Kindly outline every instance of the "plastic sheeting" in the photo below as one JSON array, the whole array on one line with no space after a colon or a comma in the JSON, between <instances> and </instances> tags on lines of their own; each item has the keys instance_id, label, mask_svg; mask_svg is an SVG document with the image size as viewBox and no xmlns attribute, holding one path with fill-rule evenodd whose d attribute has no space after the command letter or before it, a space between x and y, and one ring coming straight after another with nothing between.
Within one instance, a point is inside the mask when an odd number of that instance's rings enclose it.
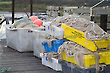
<instances>
[{"instance_id":1,"label":"plastic sheeting","mask_svg":"<svg viewBox=\"0 0 110 73\"><path fill-rule=\"evenodd\" d=\"M0 30L0 39L6 39L6 29L5 24L2 24Z\"/></svg>"}]
</instances>

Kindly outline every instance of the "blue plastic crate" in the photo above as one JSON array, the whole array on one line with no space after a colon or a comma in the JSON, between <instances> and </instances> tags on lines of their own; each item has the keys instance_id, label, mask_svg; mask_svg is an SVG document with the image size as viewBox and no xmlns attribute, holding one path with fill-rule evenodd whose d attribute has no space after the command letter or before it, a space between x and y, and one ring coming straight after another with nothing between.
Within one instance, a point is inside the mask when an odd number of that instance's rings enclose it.
<instances>
[{"instance_id":1,"label":"blue plastic crate","mask_svg":"<svg viewBox=\"0 0 110 73\"><path fill-rule=\"evenodd\" d=\"M49 46L47 42L42 42L42 44L44 47L46 52L58 52L58 48L65 42L69 40L65 39L61 39L63 40L53 40L51 44L51 47Z\"/></svg>"}]
</instances>

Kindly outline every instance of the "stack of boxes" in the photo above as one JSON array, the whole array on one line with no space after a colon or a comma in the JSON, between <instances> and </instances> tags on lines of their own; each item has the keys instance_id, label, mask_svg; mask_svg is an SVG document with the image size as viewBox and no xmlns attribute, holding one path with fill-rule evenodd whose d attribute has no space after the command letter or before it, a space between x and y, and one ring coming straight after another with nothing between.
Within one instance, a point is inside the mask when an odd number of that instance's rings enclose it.
<instances>
[{"instance_id":1,"label":"stack of boxes","mask_svg":"<svg viewBox=\"0 0 110 73\"><path fill-rule=\"evenodd\" d=\"M85 33L83 32L68 26L69 25L64 24L63 23L61 27L65 30L64 33L64 38L65 38L73 42L77 45L79 45L84 48L85 48L85 52L86 50L92 53L88 54L84 54L83 56L77 48L77 51L79 51L79 53L76 54L78 55L77 58L74 56L68 56L67 51L63 50L61 55L62 55L63 62L74 64L74 67L76 67L75 66L79 68L83 71L83 70L90 69L94 68L95 70L95 72L100 73L101 70L100 71L100 67L103 68L102 72L101 73L103 73L104 68L106 67L104 66L109 66L110 64L110 38L108 37L109 38L104 38L100 40L87 40L85 36ZM68 45L66 41L66 44L63 44L68 46L69 44ZM95 73L93 72L86 72L89 73ZM66 48L67 50L71 47L67 48ZM74 51L76 48L73 48ZM75 70L75 68L74 68L71 69ZM84 72L79 72L78 73L82 73ZM65 48L63 45L64 50ZM82 48L79 49L82 50ZM63 72L65 73L64 70ZM74 72L69 72L72 73ZM108 73L110 72L105 72ZM76 73L78 72L76 71Z\"/></svg>"}]
</instances>

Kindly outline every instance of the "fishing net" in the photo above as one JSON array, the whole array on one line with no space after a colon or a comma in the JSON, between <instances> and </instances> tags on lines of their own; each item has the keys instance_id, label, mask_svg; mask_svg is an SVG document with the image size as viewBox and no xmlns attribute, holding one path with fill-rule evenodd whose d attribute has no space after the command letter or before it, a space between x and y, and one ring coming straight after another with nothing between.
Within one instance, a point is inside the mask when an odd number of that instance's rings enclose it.
<instances>
[{"instance_id":1,"label":"fishing net","mask_svg":"<svg viewBox=\"0 0 110 73\"><path fill-rule=\"evenodd\" d=\"M88 20L80 17L81 16L75 15L67 15L69 16L64 16L55 18L50 24L50 25L61 26L61 24L68 24L68 26L78 30L85 33L85 35L86 39L91 40L100 40L104 38L109 38L109 34L108 34L96 24L95 23Z\"/></svg>"},{"instance_id":2,"label":"fishing net","mask_svg":"<svg viewBox=\"0 0 110 73\"><path fill-rule=\"evenodd\" d=\"M28 18L26 17L24 18L23 18L19 20L18 20L13 24L11 28L30 28L34 26L33 22Z\"/></svg>"},{"instance_id":3,"label":"fishing net","mask_svg":"<svg viewBox=\"0 0 110 73\"><path fill-rule=\"evenodd\" d=\"M95 67L98 68L99 66L99 62L100 56L98 52L93 52L89 50L88 50L80 45L74 42L69 41L65 42L63 45L62 44L59 48L60 59L63 59L64 53L65 51L66 57L68 60L74 59L76 65L80 66L80 67L84 68L89 68L87 67L86 67L85 63L85 59L87 60L86 58L88 57L85 58L85 54L86 55L90 55L89 56L88 58L92 60L92 59L96 60L95 61L94 65L89 66L91 67ZM69 59L70 57L72 59ZM95 58L91 58L92 57L93 57ZM69 58L67 58L68 56Z\"/></svg>"}]
</instances>

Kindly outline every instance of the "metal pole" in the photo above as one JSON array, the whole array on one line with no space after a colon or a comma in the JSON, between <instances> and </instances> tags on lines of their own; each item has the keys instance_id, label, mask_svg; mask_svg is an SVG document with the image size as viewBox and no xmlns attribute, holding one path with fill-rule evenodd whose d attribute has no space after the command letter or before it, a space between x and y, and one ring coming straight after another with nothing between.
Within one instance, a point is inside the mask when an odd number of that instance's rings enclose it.
<instances>
[{"instance_id":1,"label":"metal pole","mask_svg":"<svg viewBox=\"0 0 110 73\"><path fill-rule=\"evenodd\" d=\"M106 33L107 31L107 22L108 18L107 20L108 15L106 14L101 14L100 17L100 26Z\"/></svg>"},{"instance_id":2,"label":"metal pole","mask_svg":"<svg viewBox=\"0 0 110 73\"><path fill-rule=\"evenodd\" d=\"M91 7L90 8L90 17L93 22L93 8L104 2L106 0L103 0L93 6Z\"/></svg>"},{"instance_id":3,"label":"metal pole","mask_svg":"<svg viewBox=\"0 0 110 73\"><path fill-rule=\"evenodd\" d=\"M30 11L31 9L30 16L34 15L33 14L33 0L30 0Z\"/></svg>"},{"instance_id":4,"label":"metal pole","mask_svg":"<svg viewBox=\"0 0 110 73\"><path fill-rule=\"evenodd\" d=\"M12 25L14 22L14 10L15 2L16 1L12 0Z\"/></svg>"}]
</instances>

